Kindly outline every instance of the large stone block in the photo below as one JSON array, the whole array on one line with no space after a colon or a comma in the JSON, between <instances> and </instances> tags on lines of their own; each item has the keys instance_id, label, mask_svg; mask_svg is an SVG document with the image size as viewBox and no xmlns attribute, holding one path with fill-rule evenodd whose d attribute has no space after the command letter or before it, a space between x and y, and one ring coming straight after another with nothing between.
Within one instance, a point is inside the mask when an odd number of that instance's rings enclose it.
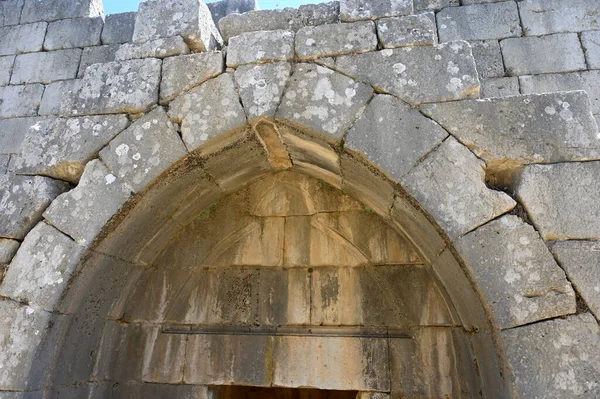
<instances>
[{"instance_id":1,"label":"large stone block","mask_svg":"<svg viewBox=\"0 0 600 399\"><path fill-rule=\"evenodd\" d=\"M183 92L203 83L207 80L216 76L223 72L224 66L223 56L221 52L207 52L205 53L193 54L177 57L169 57L163 61L163 66L161 84L160 89L161 103L170 101Z\"/></svg>"},{"instance_id":2,"label":"large stone block","mask_svg":"<svg viewBox=\"0 0 600 399\"><path fill-rule=\"evenodd\" d=\"M242 102L248 118L253 118L261 116L274 116L276 110L281 101L282 94L289 80L292 68L291 64L283 62L260 65L244 65L237 68L234 75Z\"/></svg>"},{"instance_id":3,"label":"large stone block","mask_svg":"<svg viewBox=\"0 0 600 399\"><path fill-rule=\"evenodd\" d=\"M0 86L8 85L13 67L15 56L0 56Z\"/></svg>"},{"instance_id":4,"label":"large stone block","mask_svg":"<svg viewBox=\"0 0 600 399\"><path fill-rule=\"evenodd\" d=\"M0 27L18 25L21 13L22 8L24 4L24 0L7 0L0 2Z\"/></svg>"},{"instance_id":5,"label":"large stone block","mask_svg":"<svg viewBox=\"0 0 600 399\"><path fill-rule=\"evenodd\" d=\"M220 46L222 39L212 19L209 9L203 1L195 0L191 1L185 0L148 0L141 3L138 9L133 36L133 43L139 43L156 39L162 39L178 35L182 36L191 49L197 51L213 50Z\"/></svg>"},{"instance_id":6,"label":"large stone block","mask_svg":"<svg viewBox=\"0 0 600 399\"><path fill-rule=\"evenodd\" d=\"M62 80L73 79L77 76L77 72L82 52L81 48L57 51L34 53L18 55L15 61L14 68L11 79L11 84L40 83L50 83L57 80Z\"/></svg>"},{"instance_id":7,"label":"large stone block","mask_svg":"<svg viewBox=\"0 0 600 399\"><path fill-rule=\"evenodd\" d=\"M96 46L92 47L84 48L82 54L77 76L79 78L83 77L88 66L95 64L102 63L106 63L110 62L115 61L117 49L118 50L120 45L114 44L112 45Z\"/></svg>"},{"instance_id":8,"label":"large stone block","mask_svg":"<svg viewBox=\"0 0 600 399\"><path fill-rule=\"evenodd\" d=\"M29 118L17 118L0 120L0 154L19 154L21 151L21 146L24 139L29 128L44 118L33 117Z\"/></svg>"},{"instance_id":9,"label":"large stone block","mask_svg":"<svg viewBox=\"0 0 600 399\"><path fill-rule=\"evenodd\" d=\"M298 64L294 71L289 85L284 94L283 100L277 112L277 117L289 120L334 138L341 138L354 120L356 115L369 99L373 92L373 88L331 70L317 65L305 64Z\"/></svg>"},{"instance_id":10,"label":"large stone block","mask_svg":"<svg viewBox=\"0 0 600 399\"><path fill-rule=\"evenodd\" d=\"M133 38L134 27L137 13L135 12L124 12L126 13L111 14L106 16L101 36L102 44L119 44L131 42Z\"/></svg>"},{"instance_id":11,"label":"large stone block","mask_svg":"<svg viewBox=\"0 0 600 399\"><path fill-rule=\"evenodd\" d=\"M596 195L600 190L600 181L596 178L600 172L600 162L586 162L584 163L562 163L550 165L529 165L525 167L515 189L517 196L527 211L534 224L545 240L583 239L600 239L600 209L597 205Z\"/></svg>"},{"instance_id":12,"label":"large stone block","mask_svg":"<svg viewBox=\"0 0 600 399\"><path fill-rule=\"evenodd\" d=\"M291 60L294 56L294 32L287 30L277 30L275 31L257 31L244 33L229 40L229 45L227 49L227 66L234 67L243 64L258 62L279 61Z\"/></svg>"},{"instance_id":13,"label":"large stone block","mask_svg":"<svg viewBox=\"0 0 600 399\"><path fill-rule=\"evenodd\" d=\"M21 24L26 23L40 21L52 21L56 20L83 17L95 17L104 15L102 0L26 0L21 15Z\"/></svg>"},{"instance_id":14,"label":"large stone block","mask_svg":"<svg viewBox=\"0 0 600 399\"><path fill-rule=\"evenodd\" d=\"M597 136L598 128L590 110L588 95L582 91L517 96L425 105L420 108L424 113L436 121L488 163L502 163L510 159L520 164L591 160L600 158L600 140Z\"/></svg>"},{"instance_id":15,"label":"large stone block","mask_svg":"<svg viewBox=\"0 0 600 399\"><path fill-rule=\"evenodd\" d=\"M536 36L564 32L579 32L587 30L600 29L600 9L596 0L526 0L519 3L519 9L524 30L526 35Z\"/></svg>"},{"instance_id":16,"label":"large stone block","mask_svg":"<svg viewBox=\"0 0 600 399\"><path fill-rule=\"evenodd\" d=\"M384 18L377 21L377 28L378 36L384 48L391 48L420 45L432 45L437 43L437 31L434 20L433 22L427 14L419 14L400 17L390 18Z\"/></svg>"},{"instance_id":17,"label":"large stone block","mask_svg":"<svg viewBox=\"0 0 600 399\"><path fill-rule=\"evenodd\" d=\"M497 78L483 79L481 82L481 98L505 97L512 96L516 96L520 94L519 78L515 77L501 77Z\"/></svg>"},{"instance_id":18,"label":"large stone block","mask_svg":"<svg viewBox=\"0 0 600 399\"><path fill-rule=\"evenodd\" d=\"M501 41L501 47L505 65L506 71L513 76L560 72L568 72L586 69L586 65L583 51L577 34L573 33L567 33L536 37L510 38ZM555 57L548 57L547 54L555 54Z\"/></svg>"},{"instance_id":19,"label":"large stone block","mask_svg":"<svg viewBox=\"0 0 600 399\"><path fill-rule=\"evenodd\" d=\"M219 21L224 17L231 14L242 14L259 9L259 6L256 0L223 0L206 3L210 10L213 20L217 26Z\"/></svg>"},{"instance_id":20,"label":"large stone block","mask_svg":"<svg viewBox=\"0 0 600 399\"><path fill-rule=\"evenodd\" d=\"M332 24L301 28L296 34L295 45L296 55L302 60L323 57L336 56L344 54L353 54L374 51L377 47L377 39L374 22L369 21L339 24Z\"/></svg>"},{"instance_id":21,"label":"large stone block","mask_svg":"<svg viewBox=\"0 0 600 399\"><path fill-rule=\"evenodd\" d=\"M368 82L380 91L393 94L412 104L431 102L455 100L463 98L479 97L479 82L475 65L470 47L467 42L454 42L435 46L421 46L393 49L387 49L377 52L355 55L350 55L338 57L335 64L336 69L359 80Z\"/></svg>"},{"instance_id":22,"label":"large stone block","mask_svg":"<svg viewBox=\"0 0 600 399\"><path fill-rule=\"evenodd\" d=\"M44 85L40 84L29 84L31 85L8 86L0 87L0 118L9 118L29 116L33 116L37 114L37 109L40 104L44 90Z\"/></svg>"},{"instance_id":23,"label":"large stone block","mask_svg":"<svg viewBox=\"0 0 600 399\"><path fill-rule=\"evenodd\" d=\"M181 36L174 36L169 38L163 38L151 40L140 44L130 43L121 45L117 51L115 57L116 60L125 60L143 58L162 58L190 53L189 48Z\"/></svg>"},{"instance_id":24,"label":"large stone block","mask_svg":"<svg viewBox=\"0 0 600 399\"><path fill-rule=\"evenodd\" d=\"M101 44L100 37L103 27L103 20L100 16L93 18L83 18L60 20L49 24L44 43L44 50L57 50L70 48L94 46Z\"/></svg>"},{"instance_id":25,"label":"large stone block","mask_svg":"<svg viewBox=\"0 0 600 399\"><path fill-rule=\"evenodd\" d=\"M39 115L59 115L61 112L61 105L64 97L69 97L80 87L81 81L75 79L73 80L66 80L54 82L46 86L38 112Z\"/></svg>"},{"instance_id":26,"label":"large stone block","mask_svg":"<svg viewBox=\"0 0 600 399\"><path fill-rule=\"evenodd\" d=\"M411 0L340 0L340 16L342 21L352 21L373 19L377 19L383 17L390 17L413 14L413 5Z\"/></svg>"},{"instance_id":27,"label":"large stone block","mask_svg":"<svg viewBox=\"0 0 600 399\"><path fill-rule=\"evenodd\" d=\"M0 28L0 55L10 55L31 52L41 51L48 24L44 22L35 23L10 27Z\"/></svg>"},{"instance_id":28,"label":"large stone block","mask_svg":"<svg viewBox=\"0 0 600 399\"><path fill-rule=\"evenodd\" d=\"M480 78L488 78L504 76L504 65L499 42L495 40L488 40L484 41L476 41L470 42L478 73Z\"/></svg>"},{"instance_id":29,"label":"large stone block","mask_svg":"<svg viewBox=\"0 0 600 399\"><path fill-rule=\"evenodd\" d=\"M364 154L366 158L386 171L393 177L398 180L419 162L418 161L438 145L447 137L448 133L437 124L395 97L387 95L376 95L347 134L345 141L346 147Z\"/></svg>"},{"instance_id":30,"label":"large stone block","mask_svg":"<svg viewBox=\"0 0 600 399\"><path fill-rule=\"evenodd\" d=\"M600 396L600 385L597 381L600 374L600 366L598 358L595 354L600 353L600 332L597 322L590 313L585 313L563 319L556 319L509 330L502 332L506 356L512 368L512 381L518 396L525 398L539 399L551 397L556 399L593 398Z\"/></svg>"},{"instance_id":31,"label":"large stone block","mask_svg":"<svg viewBox=\"0 0 600 399\"><path fill-rule=\"evenodd\" d=\"M506 194L488 189L484 182L483 162L476 158L469 150L450 136L436 151L431 153L418 165L401 180L407 190L435 219L451 238L455 238L466 233L496 217L511 210L516 203Z\"/></svg>"},{"instance_id":32,"label":"large stone block","mask_svg":"<svg viewBox=\"0 0 600 399\"><path fill-rule=\"evenodd\" d=\"M581 38L582 44L585 52L587 63L590 69L600 69L600 31L591 31L589 32L581 32Z\"/></svg>"}]
</instances>

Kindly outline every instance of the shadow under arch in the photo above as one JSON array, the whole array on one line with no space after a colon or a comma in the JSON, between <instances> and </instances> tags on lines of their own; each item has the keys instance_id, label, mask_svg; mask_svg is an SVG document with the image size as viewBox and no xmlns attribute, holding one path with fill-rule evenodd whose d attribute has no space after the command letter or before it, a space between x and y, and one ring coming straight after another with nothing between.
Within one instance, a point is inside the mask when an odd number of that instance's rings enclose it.
<instances>
[{"instance_id":1,"label":"shadow under arch","mask_svg":"<svg viewBox=\"0 0 600 399\"><path fill-rule=\"evenodd\" d=\"M281 121L261 119L215 138L177 162L134 197L110 220L82 260L61 300L60 311L38 350L29 378L29 389L55 389L76 385L94 385L93 397L127 397L145 390L175 389L177 396L201 397L205 385L246 385L309 386L313 388L392 392L392 397L507 397L510 390L502 353L496 338L498 329L473 280L468 276L452 243L431 217L397 184L356 154L350 153L322 136ZM321 200L323 213L339 212L346 202L360 204L362 214L393 231L395 244L417 257L404 259L404 264L416 263L423 272L421 279L436 289L439 296L434 307L447 313L441 322L425 322L354 319L349 322L320 320L315 326L309 318L284 325L246 320L229 324L225 313L217 320L197 315L189 318L190 311L177 312L177 307L193 306L192 287L204 286L207 292L217 292L229 283L232 287L244 283L245 277L196 272L188 263L184 273L176 273L178 303L166 305L167 318L148 317L147 326L131 321L131 302L150 305L138 307L151 314L170 298L150 299L169 290L151 291L159 285L148 284L140 291L141 282L148 281L150 273L171 265L155 263L171 249L170 259L176 258L181 247L176 246L211 223L223 247L210 255L202 253L195 260L204 266L222 261L240 268L306 267L311 273L324 264L288 264L254 258L240 262L236 255L251 252L265 230L253 225L223 227L228 215L242 202L256 197L243 192L263 183L271 187L288 186L287 195L303 197L306 216L319 213L312 200ZM314 380L298 382L284 372L282 377L257 383L256 374L274 373L283 361L272 352L284 344L263 343L259 338L289 335L324 340L335 337L346 340L339 351L353 354L338 361L358 362L355 378ZM208 364L196 367L196 372L210 375L206 378L189 377L191 366L179 363L180 358L199 360L202 356L193 357L190 337L221 334L235 337L225 341L202 341L193 348L206 354ZM395 338L430 346L434 353L408 346L390 351L389 341ZM231 256L231 237L251 237L242 251ZM439 348L439 335L419 333L448 329L450 342ZM385 340L386 362L378 362L376 340ZM270 199L266 196L249 204L251 216ZM346 231L360 235L374 230L361 231L365 225L348 223ZM296 356L312 344L306 343L287 350ZM377 266L371 253L366 261L348 266ZM400 277L397 295L410 302ZM340 232L324 224L321 228L327 238ZM205 296L202 303L218 308L224 305ZM210 369L225 362L230 374ZM222 357L241 358L241 368ZM257 364L256 353L272 353ZM362 290L361 294L376 298L379 292ZM301 365L307 374L320 365ZM332 193L316 193L328 186ZM312 351L316 358L328 354ZM216 211L222 218L210 220ZM297 361L290 355L287 362L292 364ZM339 373L348 372L342 363ZM386 378L379 375L384 367ZM414 366L416 372L405 372ZM444 384L439 377L448 377ZM273 201L281 197L270 195ZM259 248L261 254L269 249Z\"/></svg>"}]
</instances>

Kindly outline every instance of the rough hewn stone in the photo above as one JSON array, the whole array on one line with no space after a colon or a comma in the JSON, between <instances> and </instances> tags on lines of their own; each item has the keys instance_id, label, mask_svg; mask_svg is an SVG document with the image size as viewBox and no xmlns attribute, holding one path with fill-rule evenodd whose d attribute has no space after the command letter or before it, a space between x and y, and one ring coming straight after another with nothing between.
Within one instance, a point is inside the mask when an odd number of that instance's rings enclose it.
<instances>
[{"instance_id":1,"label":"rough hewn stone","mask_svg":"<svg viewBox=\"0 0 600 399\"><path fill-rule=\"evenodd\" d=\"M198 51L212 50L218 47L222 41L221 37L213 21L209 10L205 3L201 1L169 0L148 0L141 3L138 9L133 36L133 43L140 43L151 40L162 39L178 35L183 37L190 49Z\"/></svg>"},{"instance_id":2,"label":"rough hewn stone","mask_svg":"<svg viewBox=\"0 0 600 399\"><path fill-rule=\"evenodd\" d=\"M259 9L259 6L256 0L223 0L206 3L212 15L213 20L217 26L219 21L224 17L231 14L242 14Z\"/></svg>"},{"instance_id":3,"label":"rough hewn stone","mask_svg":"<svg viewBox=\"0 0 600 399\"><path fill-rule=\"evenodd\" d=\"M516 216L509 215L489 223L466 235L458 240L457 247L462 257L491 306L501 328L506 329L554 317L575 313L575 294L563 271L557 264L537 232L530 226Z\"/></svg>"},{"instance_id":4,"label":"rough hewn stone","mask_svg":"<svg viewBox=\"0 0 600 399\"><path fill-rule=\"evenodd\" d=\"M342 21L353 21L369 19L377 19L383 17L391 17L412 14L413 8L412 0L340 0L340 16Z\"/></svg>"},{"instance_id":5,"label":"rough hewn stone","mask_svg":"<svg viewBox=\"0 0 600 399\"><path fill-rule=\"evenodd\" d=\"M393 177L398 180L412 168L416 165L418 161L446 138L448 133L437 124L394 97L387 95L376 95L354 125L349 131L345 139L345 147L362 153L372 162L380 167Z\"/></svg>"},{"instance_id":6,"label":"rough hewn stone","mask_svg":"<svg viewBox=\"0 0 600 399\"><path fill-rule=\"evenodd\" d=\"M2 120L0 120L0 153L5 154L19 154L21 150L21 145L30 126L32 126L43 118L31 117L33 118L17 118Z\"/></svg>"},{"instance_id":7,"label":"rough hewn stone","mask_svg":"<svg viewBox=\"0 0 600 399\"><path fill-rule=\"evenodd\" d=\"M587 241L564 241L555 243L552 247L552 251L559 263L565 271L569 279L597 319L600 319L600 243L597 241L585 242Z\"/></svg>"},{"instance_id":8,"label":"rough hewn stone","mask_svg":"<svg viewBox=\"0 0 600 399\"><path fill-rule=\"evenodd\" d=\"M111 393L115 399L130 399L134 398L153 399L171 398L192 399L211 399L212 394L207 386L194 385L143 383L145 384L135 383L123 383L113 387Z\"/></svg>"},{"instance_id":9,"label":"rough hewn stone","mask_svg":"<svg viewBox=\"0 0 600 399\"><path fill-rule=\"evenodd\" d=\"M22 8L25 0L6 0L1 2L0 3L0 27L15 25L18 25L21 13Z\"/></svg>"},{"instance_id":10,"label":"rough hewn stone","mask_svg":"<svg viewBox=\"0 0 600 399\"><path fill-rule=\"evenodd\" d=\"M368 52L373 51L377 48L377 38L375 30L375 25L371 20L351 23L321 25L319 26L302 28L297 32L295 42L295 49L299 59L304 60L315 58Z\"/></svg>"},{"instance_id":11,"label":"rough hewn stone","mask_svg":"<svg viewBox=\"0 0 600 399\"><path fill-rule=\"evenodd\" d=\"M308 64L298 64L295 68L289 85L284 94L283 100L277 112L277 116L305 126L334 138L341 138L354 120L356 115L369 99L373 92L372 88L364 84L355 81L348 77L324 67Z\"/></svg>"},{"instance_id":12,"label":"rough hewn stone","mask_svg":"<svg viewBox=\"0 0 600 399\"><path fill-rule=\"evenodd\" d=\"M414 0L414 11L433 10L440 10L447 7L460 5L458 0ZM465 0L462 1L465 3Z\"/></svg>"},{"instance_id":13,"label":"rough hewn stone","mask_svg":"<svg viewBox=\"0 0 600 399\"><path fill-rule=\"evenodd\" d=\"M46 86L38 112L38 115L59 115L61 112L61 105L63 97L70 96L80 85L80 80L66 80L62 81L56 81Z\"/></svg>"},{"instance_id":14,"label":"rough hewn stone","mask_svg":"<svg viewBox=\"0 0 600 399\"><path fill-rule=\"evenodd\" d=\"M600 69L600 31L593 31L589 32L581 32L581 41L584 49L588 67L591 69Z\"/></svg>"},{"instance_id":15,"label":"rough hewn stone","mask_svg":"<svg viewBox=\"0 0 600 399\"><path fill-rule=\"evenodd\" d=\"M20 242L16 241L16 240L0 238L0 264L9 264L12 259L20 246Z\"/></svg>"},{"instance_id":16,"label":"rough hewn stone","mask_svg":"<svg viewBox=\"0 0 600 399\"><path fill-rule=\"evenodd\" d=\"M13 67L15 56L0 56L0 86L4 86L8 84L10 80L11 74Z\"/></svg>"},{"instance_id":17,"label":"rough hewn stone","mask_svg":"<svg viewBox=\"0 0 600 399\"><path fill-rule=\"evenodd\" d=\"M600 385L597 381L600 374L600 365L596 353L600 353L599 325L589 312L563 319L557 319L508 330L502 333L507 358L513 371L512 378L515 389L520 397L535 399L547 398L568 399L576 397L594 398L600 396Z\"/></svg>"},{"instance_id":18,"label":"rough hewn stone","mask_svg":"<svg viewBox=\"0 0 600 399\"><path fill-rule=\"evenodd\" d=\"M8 174L0 176L0 186L2 189L2 196L0 199L0 205L2 208L0 215L0 237L19 239L23 239L27 233L32 229L41 218L42 213L54 198L68 189L68 185L63 182L40 176L17 176Z\"/></svg>"},{"instance_id":19,"label":"rough hewn stone","mask_svg":"<svg viewBox=\"0 0 600 399\"><path fill-rule=\"evenodd\" d=\"M187 45L181 36L174 36L169 38L163 38L151 40L140 44L130 43L124 44L120 46L115 55L115 60L125 60L143 58L148 58L152 57L157 58L162 58L179 55L188 54L190 51Z\"/></svg>"},{"instance_id":20,"label":"rough hewn stone","mask_svg":"<svg viewBox=\"0 0 600 399\"><path fill-rule=\"evenodd\" d=\"M600 192L600 181L597 177L600 172L600 162L587 162L585 163L565 163L549 165L529 165L525 167L515 189L517 196L527 211L537 229L545 240L584 239L600 239L600 209L597 205L596 193Z\"/></svg>"},{"instance_id":21,"label":"rough hewn stone","mask_svg":"<svg viewBox=\"0 0 600 399\"><path fill-rule=\"evenodd\" d=\"M294 56L294 32L287 30L278 30L274 31L257 31L244 33L229 40L229 45L227 51L227 66L234 67L243 64L258 62L273 61L283 61L292 59Z\"/></svg>"},{"instance_id":22,"label":"rough hewn stone","mask_svg":"<svg viewBox=\"0 0 600 399\"><path fill-rule=\"evenodd\" d=\"M161 102L166 102L171 100L181 93L201 84L207 80L220 74L223 70L224 66L223 57L220 52L206 52L208 53L193 54L177 57L171 57L164 60L160 90Z\"/></svg>"},{"instance_id":23,"label":"rough hewn stone","mask_svg":"<svg viewBox=\"0 0 600 399\"><path fill-rule=\"evenodd\" d=\"M519 9L525 34L535 36L564 32L577 32L595 29L600 29L600 8L595 0L525 0L519 3Z\"/></svg>"},{"instance_id":24,"label":"rough hewn stone","mask_svg":"<svg viewBox=\"0 0 600 399\"><path fill-rule=\"evenodd\" d=\"M249 119L261 116L274 116L276 110L281 101L282 94L289 80L292 68L290 63L281 62L261 65L244 65L237 68L234 74L242 103Z\"/></svg>"},{"instance_id":25,"label":"rough hewn stone","mask_svg":"<svg viewBox=\"0 0 600 399\"><path fill-rule=\"evenodd\" d=\"M510 96L515 96L520 94L519 78L515 77L501 77L495 78L485 79L481 80L481 98L505 97Z\"/></svg>"},{"instance_id":26,"label":"rough hewn stone","mask_svg":"<svg viewBox=\"0 0 600 399\"><path fill-rule=\"evenodd\" d=\"M57 51L34 53L18 55L15 60L14 67L11 79L11 84L42 83L50 83L57 80L75 79L82 52L81 48Z\"/></svg>"},{"instance_id":27,"label":"rough hewn stone","mask_svg":"<svg viewBox=\"0 0 600 399\"><path fill-rule=\"evenodd\" d=\"M506 69L508 73L514 76L546 73L563 72L568 72L586 69L584 54L577 34L573 33L567 33L536 37L510 38L501 41L501 47ZM548 57L547 54L555 54L555 57Z\"/></svg>"},{"instance_id":28,"label":"rough hewn stone","mask_svg":"<svg viewBox=\"0 0 600 399\"><path fill-rule=\"evenodd\" d=\"M101 44L100 37L103 27L103 20L100 16L93 18L85 18L69 19L53 22L49 24L44 43L44 50L56 50L79 47L95 46Z\"/></svg>"},{"instance_id":29,"label":"rough hewn stone","mask_svg":"<svg viewBox=\"0 0 600 399\"><path fill-rule=\"evenodd\" d=\"M126 13L111 14L106 16L101 36L102 44L119 44L131 42L133 38L133 33L137 12L124 12Z\"/></svg>"},{"instance_id":30,"label":"rough hewn stone","mask_svg":"<svg viewBox=\"0 0 600 399\"><path fill-rule=\"evenodd\" d=\"M83 17L92 17L103 16L103 5L101 0L25 0L25 4L22 11L20 23L26 23L40 21L50 21L64 19Z\"/></svg>"},{"instance_id":31,"label":"rough hewn stone","mask_svg":"<svg viewBox=\"0 0 600 399\"><path fill-rule=\"evenodd\" d=\"M16 166L17 173L44 175L76 183L79 179L87 162L94 158L102 148L128 125L128 118L123 115L110 115L108 116L100 116L64 119L60 118L50 118L42 120L30 127L23 143L21 154L17 161Z\"/></svg>"},{"instance_id":32,"label":"rough hewn stone","mask_svg":"<svg viewBox=\"0 0 600 399\"><path fill-rule=\"evenodd\" d=\"M163 109L159 107L138 120L109 143L107 147L100 152L100 156L109 168L121 181L127 187L136 192L145 187L151 181L172 164L187 153L174 126L169 120Z\"/></svg>"},{"instance_id":33,"label":"rough hewn stone","mask_svg":"<svg viewBox=\"0 0 600 399\"><path fill-rule=\"evenodd\" d=\"M10 27L0 28L0 55L10 55L22 53L41 51L48 23L43 22Z\"/></svg>"},{"instance_id":34,"label":"rough hewn stone","mask_svg":"<svg viewBox=\"0 0 600 399\"><path fill-rule=\"evenodd\" d=\"M391 48L420 45L432 45L437 43L437 30L435 24L427 14L420 14L391 18L383 18L377 21L377 30L379 39L384 48Z\"/></svg>"},{"instance_id":35,"label":"rough hewn stone","mask_svg":"<svg viewBox=\"0 0 600 399\"><path fill-rule=\"evenodd\" d=\"M450 237L458 237L510 210L515 206L515 202L506 194L488 189L484 182L483 162L476 158L469 150L454 139L450 137L436 150L428 155L423 162L418 165L401 180L404 186L419 202L424 208L432 214Z\"/></svg>"},{"instance_id":36,"label":"rough hewn stone","mask_svg":"<svg viewBox=\"0 0 600 399\"><path fill-rule=\"evenodd\" d=\"M487 78L504 76L504 66L499 42L495 40L488 40L484 41L476 41L470 42L478 73L480 78Z\"/></svg>"},{"instance_id":37,"label":"rough hewn stone","mask_svg":"<svg viewBox=\"0 0 600 399\"><path fill-rule=\"evenodd\" d=\"M120 45L114 44L112 45L96 46L92 47L84 48L82 54L77 76L79 78L83 77L88 66L95 64L102 63L106 63L110 62L115 61L117 49L118 50Z\"/></svg>"},{"instance_id":38,"label":"rough hewn stone","mask_svg":"<svg viewBox=\"0 0 600 399\"><path fill-rule=\"evenodd\" d=\"M439 12L436 16L440 42L446 42L458 40L476 40L499 39L521 35L521 29L517 4L511 0L506 2L487 4L477 4L460 7L448 7Z\"/></svg>"},{"instance_id":39,"label":"rough hewn stone","mask_svg":"<svg viewBox=\"0 0 600 399\"><path fill-rule=\"evenodd\" d=\"M424 105L421 108L424 113L436 121L487 162L502 162L509 159L521 164L592 160L600 157L600 141L597 136L598 128L590 110L587 93L579 91L518 96Z\"/></svg>"},{"instance_id":40,"label":"rough hewn stone","mask_svg":"<svg viewBox=\"0 0 600 399\"><path fill-rule=\"evenodd\" d=\"M454 42L435 46L422 46L384 50L365 54L341 56L337 58L335 68L348 75L357 77L359 80L368 82L380 90L395 95L412 104L479 97L479 82L470 47L467 42Z\"/></svg>"}]
</instances>

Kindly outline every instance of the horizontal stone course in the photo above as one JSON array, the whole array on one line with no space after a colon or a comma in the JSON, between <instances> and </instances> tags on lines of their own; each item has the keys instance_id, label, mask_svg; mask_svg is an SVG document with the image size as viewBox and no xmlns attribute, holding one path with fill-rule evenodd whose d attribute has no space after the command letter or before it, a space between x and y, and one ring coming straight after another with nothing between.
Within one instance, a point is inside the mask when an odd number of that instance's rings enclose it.
<instances>
[{"instance_id":1,"label":"horizontal stone course","mask_svg":"<svg viewBox=\"0 0 600 399\"><path fill-rule=\"evenodd\" d=\"M124 44L119 47L115 54L115 60L119 61L126 60L144 58L163 58L173 56L188 54L191 51L181 36L174 36L173 37L156 39L139 44L131 43Z\"/></svg>"},{"instance_id":2,"label":"horizontal stone course","mask_svg":"<svg viewBox=\"0 0 600 399\"><path fill-rule=\"evenodd\" d=\"M519 9L525 34L534 36L565 32L578 32L596 29L600 29L600 8L596 0L524 0L519 3Z\"/></svg>"},{"instance_id":3,"label":"horizontal stone course","mask_svg":"<svg viewBox=\"0 0 600 399\"><path fill-rule=\"evenodd\" d=\"M133 33L137 12L124 12L126 13L111 14L106 16L101 36L102 44L119 44L131 42L133 38Z\"/></svg>"},{"instance_id":4,"label":"horizontal stone course","mask_svg":"<svg viewBox=\"0 0 600 399\"><path fill-rule=\"evenodd\" d=\"M590 69L600 69L600 31L590 31L586 32L581 32L581 40L585 53L587 64Z\"/></svg>"},{"instance_id":5,"label":"horizontal stone course","mask_svg":"<svg viewBox=\"0 0 600 399\"><path fill-rule=\"evenodd\" d=\"M16 56L11 79L11 84L40 83L50 83L54 81L72 79L76 78L82 53L82 49L68 49L68 50L23 54Z\"/></svg>"},{"instance_id":6,"label":"horizontal stone course","mask_svg":"<svg viewBox=\"0 0 600 399\"><path fill-rule=\"evenodd\" d=\"M0 28L0 55L10 55L24 53L41 51L42 49L45 35L48 24L45 21L36 23Z\"/></svg>"},{"instance_id":7,"label":"horizontal stone course","mask_svg":"<svg viewBox=\"0 0 600 399\"><path fill-rule=\"evenodd\" d=\"M393 48L406 46L423 45L432 45L437 43L437 30L435 24L427 14L419 14L400 17L388 18L383 18L377 21L377 30L379 39L384 48Z\"/></svg>"},{"instance_id":8,"label":"horizontal stone course","mask_svg":"<svg viewBox=\"0 0 600 399\"><path fill-rule=\"evenodd\" d=\"M377 47L377 37L374 23L370 21L359 21L361 22L321 25L313 27L304 27L297 31L295 42L295 50L300 60L305 60L313 58L343 55L353 53L353 54L374 51Z\"/></svg>"},{"instance_id":9,"label":"horizontal stone course","mask_svg":"<svg viewBox=\"0 0 600 399\"><path fill-rule=\"evenodd\" d=\"M44 42L44 50L56 50L72 48L77 48L100 45L100 37L103 27L103 20L100 16L93 18L87 18L69 19L52 22L48 25L48 28Z\"/></svg>"},{"instance_id":10,"label":"horizontal stone course","mask_svg":"<svg viewBox=\"0 0 600 399\"><path fill-rule=\"evenodd\" d=\"M51 21L65 19L84 17L96 17L104 15L102 0L25 0L20 22L21 24L39 21Z\"/></svg>"},{"instance_id":11,"label":"horizontal stone course","mask_svg":"<svg viewBox=\"0 0 600 399\"><path fill-rule=\"evenodd\" d=\"M8 86L0 87L0 118L9 118L31 116L35 116L41 101L44 90L44 85L40 84L30 84L28 85Z\"/></svg>"},{"instance_id":12,"label":"horizontal stone course","mask_svg":"<svg viewBox=\"0 0 600 399\"><path fill-rule=\"evenodd\" d=\"M227 66L234 67L243 64L259 62L291 60L294 56L294 32L287 30L276 30L274 31L261 31L247 32L230 39L227 51Z\"/></svg>"},{"instance_id":13,"label":"horizontal stone course","mask_svg":"<svg viewBox=\"0 0 600 399\"><path fill-rule=\"evenodd\" d=\"M412 0L340 0L340 17L342 21L351 21L375 19L383 17L391 17L412 14L413 8Z\"/></svg>"}]
</instances>

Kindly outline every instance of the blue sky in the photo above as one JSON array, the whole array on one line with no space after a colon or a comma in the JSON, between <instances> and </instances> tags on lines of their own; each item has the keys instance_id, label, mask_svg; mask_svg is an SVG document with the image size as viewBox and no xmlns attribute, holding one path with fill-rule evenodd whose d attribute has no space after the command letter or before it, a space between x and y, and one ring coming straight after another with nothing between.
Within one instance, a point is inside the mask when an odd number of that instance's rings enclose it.
<instances>
[{"instance_id":1,"label":"blue sky","mask_svg":"<svg viewBox=\"0 0 600 399\"><path fill-rule=\"evenodd\" d=\"M111 14L130 11L137 11L138 5L142 0L103 0L104 6L105 14ZM258 3L261 9L272 9L290 7L297 7L303 4L311 4L320 3L329 0L258 0ZM209 0L206 2L212 2L216 0Z\"/></svg>"}]
</instances>

